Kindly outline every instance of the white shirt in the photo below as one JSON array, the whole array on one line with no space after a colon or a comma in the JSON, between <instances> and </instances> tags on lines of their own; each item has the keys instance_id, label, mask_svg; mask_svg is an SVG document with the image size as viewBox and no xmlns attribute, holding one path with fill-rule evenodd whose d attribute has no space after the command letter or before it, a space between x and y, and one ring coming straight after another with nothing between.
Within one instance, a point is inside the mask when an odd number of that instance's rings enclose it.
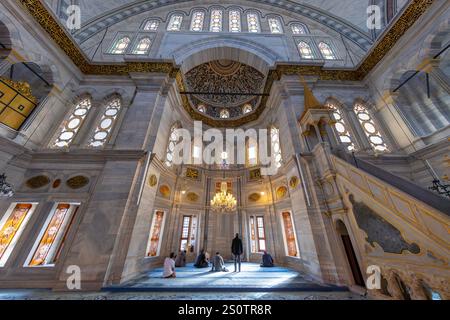
<instances>
[{"instance_id":1,"label":"white shirt","mask_svg":"<svg viewBox=\"0 0 450 320\"><path fill-rule=\"evenodd\" d=\"M175 262L174 260L170 258L166 258L164 262L164 266L163 277L167 277L171 276L174 272L175 268Z\"/></svg>"}]
</instances>

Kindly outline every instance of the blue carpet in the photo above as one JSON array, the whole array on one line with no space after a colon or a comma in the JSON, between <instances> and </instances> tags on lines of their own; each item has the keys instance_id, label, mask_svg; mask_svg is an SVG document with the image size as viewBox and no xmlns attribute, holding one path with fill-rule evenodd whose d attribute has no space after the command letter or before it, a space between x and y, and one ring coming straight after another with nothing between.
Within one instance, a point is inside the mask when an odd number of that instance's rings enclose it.
<instances>
[{"instance_id":1,"label":"blue carpet","mask_svg":"<svg viewBox=\"0 0 450 320\"><path fill-rule=\"evenodd\" d=\"M139 277L121 285L105 287L102 291L121 292L234 292L275 292L316 291L314 292L348 291L349 288L317 283L308 279L298 272L290 269L280 267L268 268L262 268L257 264L247 263L243 263L241 273L235 273L233 264L226 265L230 272L210 272L210 268L200 269L194 268L192 264L184 268L176 268L177 278L173 279L166 279L162 278L162 268L158 268L148 272Z\"/></svg>"}]
</instances>

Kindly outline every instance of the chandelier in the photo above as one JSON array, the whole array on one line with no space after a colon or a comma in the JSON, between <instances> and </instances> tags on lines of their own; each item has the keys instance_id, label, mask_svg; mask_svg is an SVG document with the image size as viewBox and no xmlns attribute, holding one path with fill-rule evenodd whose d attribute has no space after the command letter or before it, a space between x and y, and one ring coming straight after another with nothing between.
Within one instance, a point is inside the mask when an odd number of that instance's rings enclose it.
<instances>
[{"instance_id":1,"label":"chandelier","mask_svg":"<svg viewBox=\"0 0 450 320\"><path fill-rule=\"evenodd\" d=\"M215 194L214 198L211 201L211 206L213 210L213 211L224 212L230 212L235 211L237 203L237 201L233 195L227 191L227 182L222 182L221 185L221 191Z\"/></svg>"},{"instance_id":2,"label":"chandelier","mask_svg":"<svg viewBox=\"0 0 450 320\"><path fill-rule=\"evenodd\" d=\"M3 175L0 175L0 196L3 197L12 197L14 193L13 187L8 183L6 182L6 178L5 174L1 174Z\"/></svg>"}]
</instances>

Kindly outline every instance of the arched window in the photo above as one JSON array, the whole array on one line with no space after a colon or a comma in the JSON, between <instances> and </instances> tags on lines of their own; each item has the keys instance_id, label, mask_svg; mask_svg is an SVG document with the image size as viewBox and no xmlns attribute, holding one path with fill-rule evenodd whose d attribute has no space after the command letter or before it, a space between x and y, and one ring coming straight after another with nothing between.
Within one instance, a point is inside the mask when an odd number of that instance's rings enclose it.
<instances>
[{"instance_id":1,"label":"arched window","mask_svg":"<svg viewBox=\"0 0 450 320\"><path fill-rule=\"evenodd\" d=\"M168 31L180 31L183 19L183 16L180 14L175 14L173 15L172 15L169 21L167 28Z\"/></svg>"},{"instance_id":2,"label":"arched window","mask_svg":"<svg viewBox=\"0 0 450 320\"><path fill-rule=\"evenodd\" d=\"M279 18L273 17L271 18L269 18L268 21L271 33L274 34L278 34L283 33L283 30L281 22Z\"/></svg>"},{"instance_id":3,"label":"arched window","mask_svg":"<svg viewBox=\"0 0 450 320\"><path fill-rule=\"evenodd\" d=\"M89 98L85 98L78 103L69 118L69 119L64 122L64 125L58 137L54 143L54 147L58 147L60 148L64 147L68 147L72 142L76 134L84 121L87 114L91 107L91 101Z\"/></svg>"},{"instance_id":4,"label":"arched window","mask_svg":"<svg viewBox=\"0 0 450 320\"><path fill-rule=\"evenodd\" d=\"M333 51L330 46L326 43L324 42L320 42L318 45L320 51L324 59L329 60L335 60L336 58L336 57Z\"/></svg>"},{"instance_id":5,"label":"arched window","mask_svg":"<svg viewBox=\"0 0 450 320\"><path fill-rule=\"evenodd\" d=\"M149 51L151 45L151 41L150 38L146 37L141 39L140 39L138 43L136 45L133 51L133 54L142 55L147 54Z\"/></svg>"},{"instance_id":6,"label":"arched window","mask_svg":"<svg viewBox=\"0 0 450 320\"><path fill-rule=\"evenodd\" d=\"M197 110L202 113L206 113L206 106L202 104L200 104L199 106L198 104Z\"/></svg>"},{"instance_id":7,"label":"arched window","mask_svg":"<svg viewBox=\"0 0 450 320\"><path fill-rule=\"evenodd\" d=\"M348 150L351 151L355 150L355 146L353 142L353 140L348 130L344 119L340 108L339 108L335 105L331 103L327 103L327 107L331 109L335 122L335 128L339 136L340 141L343 143L349 144L348 146Z\"/></svg>"},{"instance_id":8,"label":"arched window","mask_svg":"<svg viewBox=\"0 0 450 320\"><path fill-rule=\"evenodd\" d=\"M240 12L237 10L232 10L230 11L229 12L229 32L241 32L241 19Z\"/></svg>"},{"instance_id":9,"label":"arched window","mask_svg":"<svg viewBox=\"0 0 450 320\"><path fill-rule=\"evenodd\" d=\"M249 138L247 142L247 165L252 166L257 165L258 163L258 144L256 140L251 138Z\"/></svg>"},{"instance_id":10,"label":"arched window","mask_svg":"<svg viewBox=\"0 0 450 320\"><path fill-rule=\"evenodd\" d=\"M222 30L222 22L223 14L222 10L216 9L214 10L212 10L211 14L210 31L213 32L221 32Z\"/></svg>"},{"instance_id":11,"label":"arched window","mask_svg":"<svg viewBox=\"0 0 450 320\"><path fill-rule=\"evenodd\" d=\"M220 118L224 119L228 119L230 116L230 114L228 110L226 109L222 109L220 112Z\"/></svg>"},{"instance_id":12,"label":"arched window","mask_svg":"<svg viewBox=\"0 0 450 320\"><path fill-rule=\"evenodd\" d=\"M94 134L89 143L89 146L94 147L99 147L105 144L110 133L121 108L121 102L119 98L113 98L107 105L104 112L99 124L94 133Z\"/></svg>"},{"instance_id":13,"label":"arched window","mask_svg":"<svg viewBox=\"0 0 450 320\"><path fill-rule=\"evenodd\" d=\"M143 30L148 31L157 31L158 28L160 24L161 23L157 20L150 20L145 23Z\"/></svg>"},{"instance_id":14,"label":"arched window","mask_svg":"<svg viewBox=\"0 0 450 320\"><path fill-rule=\"evenodd\" d=\"M388 151L388 148L380 132L376 127L375 123L372 118L365 106L357 102L354 107L354 111L366 134L366 135L375 151L379 151L381 152Z\"/></svg>"},{"instance_id":15,"label":"arched window","mask_svg":"<svg viewBox=\"0 0 450 320\"><path fill-rule=\"evenodd\" d=\"M192 16L191 24L190 29L192 31L197 31L195 32L201 31L203 30L204 22L204 17L205 13L202 11L195 11Z\"/></svg>"},{"instance_id":16,"label":"arched window","mask_svg":"<svg viewBox=\"0 0 450 320\"><path fill-rule=\"evenodd\" d=\"M252 112L253 108L252 105L248 104L245 104L243 107L243 114L246 114Z\"/></svg>"},{"instance_id":17,"label":"arched window","mask_svg":"<svg viewBox=\"0 0 450 320\"><path fill-rule=\"evenodd\" d=\"M126 37L119 38L114 44L110 52L110 53L115 54L124 54L126 51L131 41L129 37L128 36L124 36Z\"/></svg>"},{"instance_id":18,"label":"arched window","mask_svg":"<svg viewBox=\"0 0 450 320\"><path fill-rule=\"evenodd\" d=\"M305 26L301 24L297 23L293 24L291 26L292 33L296 35L301 34L307 34L307 30Z\"/></svg>"},{"instance_id":19,"label":"arched window","mask_svg":"<svg viewBox=\"0 0 450 320\"><path fill-rule=\"evenodd\" d=\"M252 33L259 33L260 31L260 24L258 14L254 12L251 12L247 14L248 31Z\"/></svg>"},{"instance_id":20,"label":"arched window","mask_svg":"<svg viewBox=\"0 0 450 320\"><path fill-rule=\"evenodd\" d=\"M272 151L272 156L275 162L277 168L281 167L282 163L282 157L280 143L279 129L273 126L270 130L271 141Z\"/></svg>"},{"instance_id":21,"label":"arched window","mask_svg":"<svg viewBox=\"0 0 450 320\"><path fill-rule=\"evenodd\" d=\"M302 41L298 43L298 49L300 53L302 59L314 59L314 56L311 48L309 44L303 41Z\"/></svg>"},{"instance_id":22,"label":"arched window","mask_svg":"<svg viewBox=\"0 0 450 320\"><path fill-rule=\"evenodd\" d=\"M174 153L175 147L179 139L178 129L181 127L177 124L174 124L171 128L169 138L169 140L166 152L166 158L165 162L166 166L171 167L173 163L174 157Z\"/></svg>"}]
</instances>

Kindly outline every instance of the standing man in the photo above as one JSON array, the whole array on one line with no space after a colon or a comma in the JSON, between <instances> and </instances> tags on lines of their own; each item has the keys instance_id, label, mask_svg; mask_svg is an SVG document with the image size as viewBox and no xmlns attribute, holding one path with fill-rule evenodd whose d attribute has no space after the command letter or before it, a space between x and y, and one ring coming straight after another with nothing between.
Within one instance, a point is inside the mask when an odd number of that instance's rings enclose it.
<instances>
[{"instance_id":1,"label":"standing man","mask_svg":"<svg viewBox=\"0 0 450 320\"><path fill-rule=\"evenodd\" d=\"M234 263L235 271L233 272L237 272L237 265L239 265L239 272L241 272L241 256L243 253L243 246L242 241L239 237L239 235L240 234L236 233L236 237L233 239L231 249L232 253L234 256Z\"/></svg>"}]
</instances>

